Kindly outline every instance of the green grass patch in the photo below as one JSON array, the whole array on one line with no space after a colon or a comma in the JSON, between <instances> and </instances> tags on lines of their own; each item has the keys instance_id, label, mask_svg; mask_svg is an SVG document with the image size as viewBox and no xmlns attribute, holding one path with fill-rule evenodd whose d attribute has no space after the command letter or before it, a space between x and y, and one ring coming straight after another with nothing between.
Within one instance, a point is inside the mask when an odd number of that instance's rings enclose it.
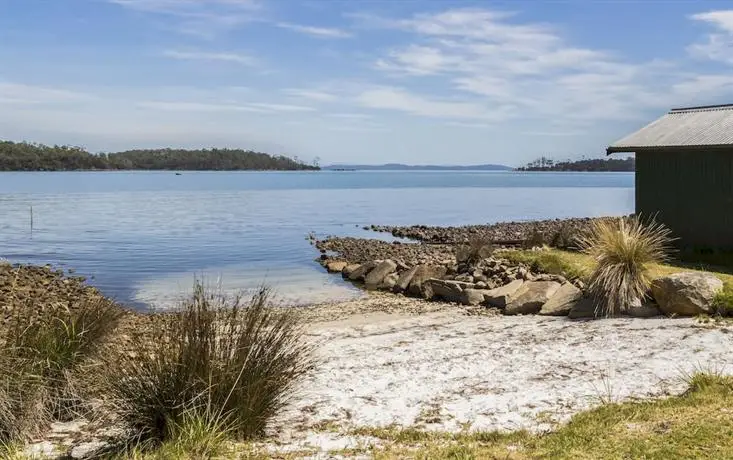
<instances>
[{"instance_id":1,"label":"green grass patch","mask_svg":"<svg viewBox=\"0 0 733 460\"><path fill-rule=\"evenodd\" d=\"M584 258L574 256L583 256L581 254L557 250L543 250L539 251L525 250L506 250L498 253L499 256L506 259L515 264L522 263L528 265L533 272L546 273L565 276L568 279L585 278L590 274L591 269Z\"/></svg>"}]
</instances>

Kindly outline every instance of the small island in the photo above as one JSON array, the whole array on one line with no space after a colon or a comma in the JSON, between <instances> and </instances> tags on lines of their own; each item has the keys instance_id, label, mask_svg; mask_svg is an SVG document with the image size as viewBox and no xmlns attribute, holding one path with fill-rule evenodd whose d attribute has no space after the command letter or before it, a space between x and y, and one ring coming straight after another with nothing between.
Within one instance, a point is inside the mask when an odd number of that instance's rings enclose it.
<instances>
[{"instance_id":1,"label":"small island","mask_svg":"<svg viewBox=\"0 0 733 460\"><path fill-rule=\"evenodd\" d=\"M22 142L0 141L0 171L67 171L90 170L210 170L221 171L250 170L267 171L319 170L318 165L310 165L290 157L239 149L218 148L189 150L164 148L160 149L132 150L113 153L90 153L81 147L67 146L49 146L41 144Z\"/></svg>"},{"instance_id":2,"label":"small island","mask_svg":"<svg viewBox=\"0 0 733 460\"><path fill-rule=\"evenodd\" d=\"M635 172L635 158L630 156L625 159L605 158L600 158L557 161L544 156L516 169L519 171L550 171L573 172Z\"/></svg>"}]
</instances>

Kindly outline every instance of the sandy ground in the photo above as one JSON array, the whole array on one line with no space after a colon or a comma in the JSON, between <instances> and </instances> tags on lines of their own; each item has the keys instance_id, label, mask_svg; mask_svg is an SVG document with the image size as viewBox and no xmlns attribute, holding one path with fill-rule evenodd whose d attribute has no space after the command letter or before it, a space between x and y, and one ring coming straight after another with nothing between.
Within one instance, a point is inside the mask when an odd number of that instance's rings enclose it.
<instances>
[{"instance_id":1,"label":"sandy ground","mask_svg":"<svg viewBox=\"0 0 733 460\"><path fill-rule=\"evenodd\" d=\"M346 436L350 428L370 426L401 425L453 431L464 429L482 430L547 429L555 422L565 422L572 414L605 401L666 395L684 390L684 376L699 369L733 372L733 325L703 324L694 319L655 318L651 319L624 318L593 321L571 321L565 318L530 316L515 317L467 314L466 309L389 296L372 296L368 299L315 309L310 313L320 320L310 326L310 337L319 343L320 367L303 385L304 390L278 427L281 443L277 450L315 449L321 452L367 444L373 441ZM324 433L324 425L332 428Z\"/></svg>"}]
</instances>

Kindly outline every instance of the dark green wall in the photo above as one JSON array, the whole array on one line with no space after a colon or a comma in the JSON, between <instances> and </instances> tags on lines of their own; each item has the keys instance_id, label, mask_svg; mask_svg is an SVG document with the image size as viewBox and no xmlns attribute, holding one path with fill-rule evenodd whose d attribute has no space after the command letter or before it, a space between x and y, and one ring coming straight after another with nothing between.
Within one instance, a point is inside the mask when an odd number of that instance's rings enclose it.
<instances>
[{"instance_id":1,"label":"dark green wall","mask_svg":"<svg viewBox=\"0 0 733 460\"><path fill-rule=\"evenodd\" d=\"M733 249L733 148L727 149L697 150L682 151L678 150L660 150L638 152L636 156L636 211L644 216L657 215L657 219L667 225L680 240L678 246L683 247Z\"/></svg>"}]
</instances>

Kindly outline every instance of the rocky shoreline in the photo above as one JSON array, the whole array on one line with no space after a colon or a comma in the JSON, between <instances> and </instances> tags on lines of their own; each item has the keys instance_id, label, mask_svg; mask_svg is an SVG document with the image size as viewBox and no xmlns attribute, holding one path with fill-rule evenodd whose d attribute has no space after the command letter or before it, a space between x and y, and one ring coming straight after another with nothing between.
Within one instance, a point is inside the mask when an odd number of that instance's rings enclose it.
<instances>
[{"instance_id":1,"label":"rocky shoreline","mask_svg":"<svg viewBox=\"0 0 733 460\"><path fill-rule=\"evenodd\" d=\"M390 242L368 239L331 237L314 243L321 253L320 262L327 271L341 274L343 278L367 290L389 292L431 301L435 300L469 306L484 306L506 315L531 314L576 318L599 318L601 313L586 291L585 280L573 273L550 273L535 265L510 260L507 255L518 246L529 251L546 251L548 247L567 249L572 246L573 240L593 223L594 218L586 218L459 227L399 227L371 226L374 231L391 233L395 236L415 239L416 243ZM654 282L648 299L638 299L625 307L622 313L633 317L650 317L664 315L690 316L714 313L714 298L723 288L723 282L712 274L698 272L684 272L659 278Z\"/></svg>"}]
</instances>

